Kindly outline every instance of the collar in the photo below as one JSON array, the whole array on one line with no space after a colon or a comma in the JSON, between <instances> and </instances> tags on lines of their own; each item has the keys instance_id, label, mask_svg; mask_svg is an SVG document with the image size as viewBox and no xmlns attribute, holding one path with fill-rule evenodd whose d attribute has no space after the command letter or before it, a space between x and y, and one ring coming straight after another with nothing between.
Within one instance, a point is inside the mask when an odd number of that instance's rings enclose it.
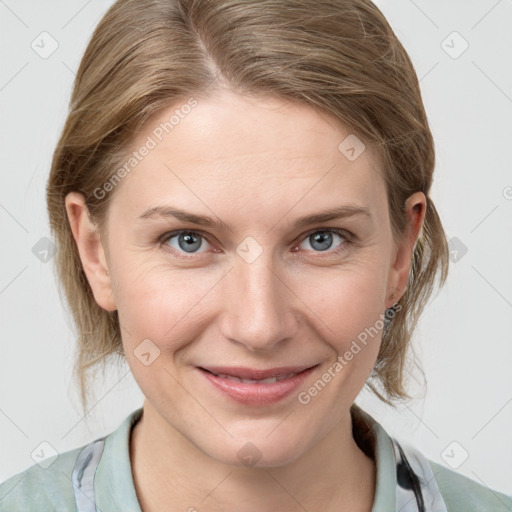
<instances>
[{"instance_id":1,"label":"collar","mask_svg":"<svg viewBox=\"0 0 512 512\"><path fill-rule=\"evenodd\" d=\"M434 477L427 461L420 453L409 447L405 450L396 440L392 439L375 419L354 403L350 409L354 437L357 443L364 452L376 461L376 486L372 512L396 511L398 503L402 512L434 510L441 512L446 511ZM142 406L130 414L114 432L107 436L99 438L83 447L75 463L72 476L77 512L94 512L98 510L122 510L128 512L142 512L137 498L131 470L130 451L130 437L132 428L142 415Z\"/></svg>"},{"instance_id":2,"label":"collar","mask_svg":"<svg viewBox=\"0 0 512 512\"><path fill-rule=\"evenodd\" d=\"M376 466L376 484L374 502L371 512L393 511L396 510L396 495L395 491L397 484L396 467L395 463L393 443L391 438L383 428L373 417L363 410L358 405L353 404L350 410L353 428L353 435L359 447L369 456L374 459Z\"/></svg>"}]
</instances>

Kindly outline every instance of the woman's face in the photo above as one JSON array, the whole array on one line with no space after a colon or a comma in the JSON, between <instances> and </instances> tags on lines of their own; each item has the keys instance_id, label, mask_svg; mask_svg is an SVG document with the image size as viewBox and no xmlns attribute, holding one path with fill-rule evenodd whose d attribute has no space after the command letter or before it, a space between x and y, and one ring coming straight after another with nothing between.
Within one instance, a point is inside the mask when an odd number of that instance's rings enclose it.
<instances>
[{"instance_id":1,"label":"woman's face","mask_svg":"<svg viewBox=\"0 0 512 512\"><path fill-rule=\"evenodd\" d=\"M140 388L160 418L208 456L230 464L244 464L245 453L270 467L289 463L314 446L340 423L370 374L378 353L385 309L397 301L406 285L413 240L394 247L384 181L369 153L354 136L308 106L289 103L273 98L245 99L227 91L209 99L177 104L152 120L133 146L138 162L117 187L108 210L106 250L111 296L97 287L95 297L105 309L118 309L127 361ZM308 369L304 374L275 383L245 383L224 377L214 377L207 371L220 367L265 370L286 367L297 370ZM327 219L300 220L344 208L344 214ZM177 109L179 114L165 126Z\"/></svg>"}]
</instances>

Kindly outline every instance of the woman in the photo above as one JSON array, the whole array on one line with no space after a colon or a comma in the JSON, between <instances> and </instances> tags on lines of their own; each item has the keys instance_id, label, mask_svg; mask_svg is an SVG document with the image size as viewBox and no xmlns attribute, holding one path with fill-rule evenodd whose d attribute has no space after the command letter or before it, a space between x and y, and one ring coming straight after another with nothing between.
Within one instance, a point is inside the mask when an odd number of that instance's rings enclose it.
<instances>
[{"instance_id":1,"label":"woman","mask_svg":"<svg viewBox=\"0 0 512 512\"><path fill-rule=\"evenodd\" d=\"M442 285L447 275L447 247L442 225L429 194L436 156L416 76L410 60L380 11L369 1L127 0L116 2L97 26L77 73L68 119L54 156L47 192L50 223L59 246L57 267L80 334L76 366L86 410L88 369L114 355L124 356L145 397L143 407L132 413L114 433L61 455L46 469L36 465L0 485L0 510L156 511L167 510L406 511L511 510L512 500L428 460L414 448L402 446L353 402L365 383L387 403L405 397L403 370L409 338L438 277Z\"/></svg>"}]
</instances>

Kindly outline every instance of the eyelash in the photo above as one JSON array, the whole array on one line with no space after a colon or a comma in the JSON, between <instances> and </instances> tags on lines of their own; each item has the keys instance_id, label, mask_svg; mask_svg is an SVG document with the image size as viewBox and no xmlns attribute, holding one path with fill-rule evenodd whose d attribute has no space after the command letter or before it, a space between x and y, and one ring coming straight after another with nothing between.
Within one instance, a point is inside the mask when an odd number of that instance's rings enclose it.
<instances>
[{"instance_id":1,"label":"eyelash","mask_svg":"<svg viewBox=\"0 0 512 512\"><path fill-rule=\"evenodd\" d=\"M352 233L345 230L334 228L318 228L305 233L302 237L298 245L314 233L333 233L338 235L343 239L343 243L335 249L323 251L312 251L319 253L315 258L329 257L333 255L337 255L343 253L349 249L349 246L354 244L355 237ZM206 234L201 231L195 230L182 230L184 229L166 233L158 239L159 246L163 248L164 244L172 238L183 233L191 233L199 235L211 244ZM177 258L186 259L192 259L203 253L188 253L191 255L185 256L183 252L179 252L168 246L169 248L163 250L168 250L174 254L178 254Z\"/></svg>"}]
</instances>

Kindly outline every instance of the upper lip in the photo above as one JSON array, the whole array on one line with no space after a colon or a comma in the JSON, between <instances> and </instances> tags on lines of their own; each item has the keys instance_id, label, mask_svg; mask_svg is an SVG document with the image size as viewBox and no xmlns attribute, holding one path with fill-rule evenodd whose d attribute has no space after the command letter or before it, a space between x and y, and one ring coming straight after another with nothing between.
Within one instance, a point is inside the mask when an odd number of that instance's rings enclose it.
<instances>
[{"instance_id":1,"label":"upper lip","mask_svg":"<svg viewBox=\"0 0 512 512\"><path fill-rule=\"evenodd\" d=\"M299 373L313 366L297 366L279 367L268 369L257 369L245 367L230 367L212 366L204 367L204 366L200 368L215 374L222 374L237 377L244 379L261 380L268 378L284 376L293 373Z\"/></svg>"}]
</instances>

